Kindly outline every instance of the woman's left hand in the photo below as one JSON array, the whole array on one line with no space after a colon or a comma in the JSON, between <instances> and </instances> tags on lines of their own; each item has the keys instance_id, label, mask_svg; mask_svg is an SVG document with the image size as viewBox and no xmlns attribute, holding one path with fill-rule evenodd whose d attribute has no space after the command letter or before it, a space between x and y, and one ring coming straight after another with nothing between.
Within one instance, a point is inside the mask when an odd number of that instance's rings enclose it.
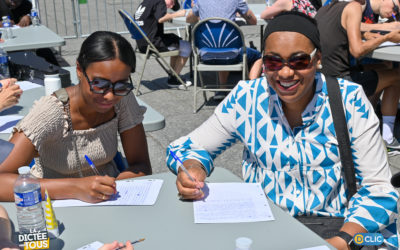
<instances>
[{"instance_id":1,"label":"woman's left hand","mask_svg":"<svg viewBox=\"0 0 400 250\"><path fill-rule=\"evenodd\" d=\"M0 93L0 111L1 111L14 105L18 103L20 97L23 91L20 89L19 85L10 85L2 88L2 90Z\"/></svg>"}]
</instances>

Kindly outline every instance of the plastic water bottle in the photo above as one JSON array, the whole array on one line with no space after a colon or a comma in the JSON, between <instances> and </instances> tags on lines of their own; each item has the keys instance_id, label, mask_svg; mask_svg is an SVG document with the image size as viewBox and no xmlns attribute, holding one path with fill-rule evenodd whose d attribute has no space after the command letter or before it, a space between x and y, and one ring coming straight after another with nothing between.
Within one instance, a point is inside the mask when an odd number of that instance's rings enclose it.
<instances>
[{"instance_id":1,"label":"plastic water bottle","mask_svg":"<svg viewBox=\"0 0 400 250\"><path fill-rule=\"evenodd\" d=\"M35 232L45 231L46 229L45 221L43 212L41 192L39 180L35 177L30 174L30 168L26 166L18 168L19 176L14 185L14 192L15 202L17 209L17 217L19 229L20 234Z\"/></svg>"},{"instance_id":2,"label":"plastic water bottle","mask_svg":"<svg viewBox=\"0 0 400 250\"><path fill-rule=\"evenodd\" d=\"M40 22L37 10L34 8L32 8L31 11L31 21L33 26L39 26L40 24Z\"/></svg>"},{"instance_id":3,"label":"plastic water bottle","mask_svg":"<svg viewBox=\"0 0 400 250\"><path fill-rule=\"evenodd\" d=\"M250 238L244 237L240 237L236 239L236 250L250 250L251 244L252 244L252 240Z\"/></svg>"},{"instance_id":4,"label":"plastic water bottle","mask_svg":"<svg viewBox=\"0 0 400 250\"><path fill-rule=\"evenodd\" d=\"M12 39L13 37L11 26L11 22L8 16L3 16L2 18L3 34L3 38L7 40L8 39Z\"/></svg>"},{"instance_id":5,"label":"plastic water bottle","mask_svg":"<svg viewBox=\"0 0 400 250\"><path fill-rule=\"evenodd\" d=\"M0 79L3 79L10 78L9 68L8 61L8 57L7 52L0 48Z\"/></svg>"}]
</instances>

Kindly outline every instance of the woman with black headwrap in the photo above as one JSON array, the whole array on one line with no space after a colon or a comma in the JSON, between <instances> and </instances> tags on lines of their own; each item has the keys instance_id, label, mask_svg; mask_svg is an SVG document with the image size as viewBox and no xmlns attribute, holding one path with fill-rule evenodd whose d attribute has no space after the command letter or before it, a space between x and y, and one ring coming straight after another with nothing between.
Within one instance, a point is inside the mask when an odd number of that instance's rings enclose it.
<instances>
[{"instance_id":1,"label":"woman with black headwrap","mask_svg":"<svg viewBox=\"0 0 400 250\"><path fill-rule=\"evenodd\" d=\"M203 187L205 178L213 172L213 159L237 140L245 144L242 165L243 179L247 182L260 182L265 193L274 203L294 216L300 215L330 217L344 217L344 224L339 235L326 240L338 249L347 249L349 242L356 233L381 232L384 236L386 245L397 248L398 242L395 221L397 214L397 205L398 193L389 183L391 175L379 130L379 121L375 115L373 109L360 86L351 82L340 79L339 84L343 101L359 190L348 201L347 197L347 186L344 181L337 139L330 107L325 76L316 70L321 67L319 34L315 21L306 15L295 12L285 12L270 21L265 31L263 59L265 77L249 81L241 81L216 109L213 115L196 130L170 144L167 150L167 165L177 176L177 188L183 198L192 199L200 199L204 195L198 190ZM177 154L196 181L192 182L187 176L178 170L179 165L170 154L171 150Z\"/></svg>"}]
</instances>

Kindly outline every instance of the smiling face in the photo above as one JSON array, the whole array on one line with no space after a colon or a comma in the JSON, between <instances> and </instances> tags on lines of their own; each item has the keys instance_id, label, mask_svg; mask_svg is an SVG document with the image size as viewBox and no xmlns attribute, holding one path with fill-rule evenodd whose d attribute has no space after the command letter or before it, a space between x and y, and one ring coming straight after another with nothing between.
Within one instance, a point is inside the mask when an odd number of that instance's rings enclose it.
<instances>
[{"instance_id":1,"label":"smiling face","mask_svg":"<svg viewBox=\"0 0 400 250\"><path fill-rule=\"evenodd\" d=\"M269 84L276 92L280 98L284 106L301 107L303 111L312 98L314 93L314 78L316 70L316 66L320 61L320 53L318 50L310 63L305 69L298 70L290 68L286 62L281 69L273 71L264 66L264 73L265 73ZM284 60L288 60L294 56L304 54L311 54L315 48L310 40L305 36L296 32L275 32L270 34L265 42L265 48L264 55L274 55L280 57Z\"/></svg>"},{"instance_id":2,"label":"smiling face","mask_svg":"<svg viewBox=\"0 0 400 250\"><path fill-rule=\"evenodd\" d=\"M108 80L114 83L120 81L125 82L129 81L130 71L131 73L131 68L118 59L108 61L96 62L89 64L85 71L87 76L91 81L95 78L100 78ZM82 94L86 103L88 107L94 110L99 113L105 113L111 110L123 97L114 95L111 89L103 94L98 94L94 93L90 90L90 86L80 67L78 67L78 75L81 80L81 84Z\"/></svg>"}]
</instances>

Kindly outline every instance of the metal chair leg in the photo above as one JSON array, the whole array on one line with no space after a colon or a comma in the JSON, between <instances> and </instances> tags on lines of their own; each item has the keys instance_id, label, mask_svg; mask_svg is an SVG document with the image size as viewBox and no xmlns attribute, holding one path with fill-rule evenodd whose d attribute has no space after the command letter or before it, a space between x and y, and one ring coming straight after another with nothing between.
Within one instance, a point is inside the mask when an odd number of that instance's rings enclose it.
<instances>
[{"instance_id":1,"label":"metal chair leg","mask_svg":"<svg viewBox=\"0 0 400 250\"><path fill-rule=\"evenodd\" d=\"M197 69L195 66L194 75L194 98L193 109L193 113L197 113L197 88L198 74Z\"/></svg>"},{"instance_id":2,"label":"metal chair leg","mask_svg":"<svg viewBox=\"0 0 400 250\"><path fill-rule=\"evenodd\" d=\"M140 74L137 88L135 92L135 94L137 97L139 93L139 89L141 85L141 81L143 76L146 64L149 57L149 49L147 49L146 53L145 58L142 69L141 74Z\"/></svg>"}]
</instances>

